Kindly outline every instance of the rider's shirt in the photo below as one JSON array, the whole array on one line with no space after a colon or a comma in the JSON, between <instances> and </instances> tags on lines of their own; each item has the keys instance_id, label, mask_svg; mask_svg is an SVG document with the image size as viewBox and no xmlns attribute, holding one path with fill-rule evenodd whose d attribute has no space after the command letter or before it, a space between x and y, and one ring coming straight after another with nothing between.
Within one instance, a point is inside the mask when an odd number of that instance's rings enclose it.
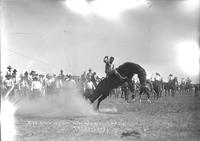
<instances>
[{"instance_id":1,"label":"rider's shirt","mask_svg":"<svg viewBox=\"0 0 200 141\"><path fill-rule=\"evenodd\" d=\"M105 68L105 72L107 76L114 70L114 63L110 64L111 63L107 62Z\"/></svg>"}]
</instances>

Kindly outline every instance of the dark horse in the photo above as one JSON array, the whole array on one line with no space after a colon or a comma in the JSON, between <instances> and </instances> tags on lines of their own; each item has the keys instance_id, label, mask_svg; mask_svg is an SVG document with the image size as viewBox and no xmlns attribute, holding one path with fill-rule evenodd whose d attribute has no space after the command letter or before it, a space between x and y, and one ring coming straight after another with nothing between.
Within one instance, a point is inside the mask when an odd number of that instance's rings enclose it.
<instances>
[{"instance_id":1,"label":"dark horse","mask_svg":"<svg viewBox=\"0 0 200 141\"><path fill-rule=\"evenodd\" d=\"M134 89L132 81L131 81L134 74L138 74L138 78L139 78L141 84L145 85L146 81L146 73L144 69L139 65L134 63L128 62L125 63L121 65L117 68L116 69L122 77L124 77L128 78L123 81L121 80L120 79L115 73L113 73L107 77L102 80L97 86L94 92L91 96L87 97L91 102L92 103L96 100L98 99L97 108L98 110L99 108L100 102L106 98L108 96L112 89L116 88L120 86L125 82L128 82L128 85L132 93ZM146 92L149 100L149 93L148 88L144 87L142 89L141 87L140 93Z\"/></svg>"},{"instance_id":2,"label":"dark horse","mask_svg":"<svg viewBox=\"0 0 200 141\"><path fill-rule=\"evenodd\" d=\"M164 87L165 91L165 97L168 93L168 95L172 94L170 95L174 97L175 93L178 89L178 82L177 77L174 77L174 79L169 81L167 82L169 83L165 83Z\"/></svg>"}]
</instances>

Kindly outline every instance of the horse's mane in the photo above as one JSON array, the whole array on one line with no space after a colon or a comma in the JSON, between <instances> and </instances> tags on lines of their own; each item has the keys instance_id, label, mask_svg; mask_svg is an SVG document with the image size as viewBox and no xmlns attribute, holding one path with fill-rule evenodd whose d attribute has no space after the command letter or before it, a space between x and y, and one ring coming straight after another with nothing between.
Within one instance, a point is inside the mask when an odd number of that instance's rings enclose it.
<instances>
[{"instance_id":1,"label":"horse's mane","mask_svg":"<svg viewBox=\"0 0 200 141\"><path fill-rule=\"evenodd\" d=\"M135 63L130 62L126 62L122 64L115 69L119 70L124 69L131 66L135 64Z\"/></svg>"}]
</instances>

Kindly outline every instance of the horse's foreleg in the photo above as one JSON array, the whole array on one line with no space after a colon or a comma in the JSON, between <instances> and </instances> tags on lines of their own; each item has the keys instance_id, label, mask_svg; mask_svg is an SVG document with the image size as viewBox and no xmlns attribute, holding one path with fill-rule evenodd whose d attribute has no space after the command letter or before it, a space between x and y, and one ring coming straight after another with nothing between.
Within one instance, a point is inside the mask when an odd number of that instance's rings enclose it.
<instances>
[{"instance_id":1,"label":"horse's foreleg","mask_svg":"<svg viewBox=\"0 0 200 141\"><path fill-rule=\"evenodd\" d=\"M91 104L92 103L98 98L100 97L101 93L97 93L99 92L95 93L94 93L87 98L90 100Z\"/></svg>"},{"instance_id":2,"label":"horse's foreleg","mask_svg":"<svg viewBox=\"0 0 200 141\"><path fill-rule=\"evenodd\" d=\"M102 101L110 94L105 94L101 96L98 100L97 106L96 109L99 110L99 106L101 102Z\"/></svg>"}]
</instances>

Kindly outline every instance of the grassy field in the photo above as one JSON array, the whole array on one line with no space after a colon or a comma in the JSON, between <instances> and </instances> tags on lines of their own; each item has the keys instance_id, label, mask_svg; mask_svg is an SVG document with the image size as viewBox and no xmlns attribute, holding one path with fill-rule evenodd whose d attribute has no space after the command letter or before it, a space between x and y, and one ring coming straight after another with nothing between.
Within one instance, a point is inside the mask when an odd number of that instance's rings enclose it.
<instances>
[{"instance_id":1,"label":"grassy field","mask_svg":"<svg viewBox=\"0 0 200 141\"><path fill-rule=\"evenodd\" d=\"M188 95L177 95L174 97L163 97L158 100L153 101L151 104L147 103L144 99L141 104L137 98L135 102L126 103L123 99L107 98L100 106L100 111L96 115L84 116L80 116L54 117L50 118L17 116L17 123L16 123L19 133L17 137L17 141L66 141L70 140L75 141L88 141L92 140L99 141L116 141L120 140L153 141L189 141L198 141L200 138L200 97L194 97L194 95Z\"/></svg>"}]
</instances>

